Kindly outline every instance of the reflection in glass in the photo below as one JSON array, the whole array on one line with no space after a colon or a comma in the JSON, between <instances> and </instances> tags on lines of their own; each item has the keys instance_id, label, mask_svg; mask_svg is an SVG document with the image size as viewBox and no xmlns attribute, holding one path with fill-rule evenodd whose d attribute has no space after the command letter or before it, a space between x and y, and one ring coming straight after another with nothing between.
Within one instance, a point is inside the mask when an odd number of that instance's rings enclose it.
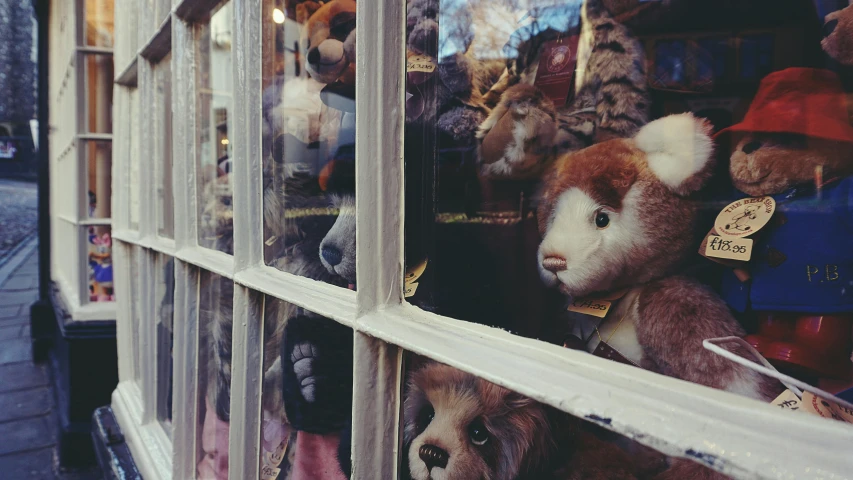
<instances>
[{"instance_id":1,"label":"reflection in glass","mask_svg":"<svg viewBox=\"0 0 853 480\"><path fill-rule=\"evenodd\" d=\"M86 117L85 121L86 131L90 133L112 133L112 97L114 72L112 55L103 55L91 54L84 56L86 97Z\"/></svg>"},{"instance_id":2,"label":"reflection in glass","mask_svg":"<svg viewBox=\"0 0 853 480\"><path fill-rule=\"evenodd\" d=\"M112 247L111 230L109 226L88 226L86 230L88 257L88 278L89 302L105 302L114 301L112 257Z\"/></svg>"},{"instance_id":3,"label":"reflection in glass","mask_svg":"<svg viewBox=\"0 0 853 480\"><path fill-rule=\"evenodd\" d=\"M130 294L131 298L127 299L130 303L130 319L131 323L130 330L132 339L136 339L141 338L140 327L141 323L139 299L141 298L140 286L139 284L140 280L138 275L130 275ZM133 369L132 377L134 381L141 382L141 350L139 342L132 340L131 344L133 363L132 369ZM140 268L140 247L131 247L129 258L131 271L138 272Z\"/></svg>"},{"instance_id":4,"label":"reflection in glass","mask_svg":"<svg viewBox=\"0 0 853 480\"><path fill-rule=\"evenodd\" d=\"M202 480L227 480L229 459L228 454L228 443L230 427L230 399L232 326L233 284L230 280L202 270L199 293L199 342L198 395L199 399L197 433L197 479Z\"/></svg>"},{"instance_id":5,"label":"reflection in glass","mask_svg":"<svg viewBox=\"0 0 853 480\"><path fill-rule=\"evenodd\" d=\"M355 288L355 257L354 172L355 120L354 80L355 2L347 0L321 6L312 1L282 10L277 2L264 1L263 43L263 76L264 254L266 263L282 270L339 285Z\"/></svg>"},{"instance_id":6,"label":"reflection in glass","mask_svg":"<svg viewBox=\"0 0 853 480\"><path fill-rule=\"evenodd\" d=\"M129 153L128 164L129 162L128 186L129 194L128 207L129 209L128 216L131 229L135 230L139 229L140 202L140 166L141 156L139 150L139 131L134 120L138 117L140 111L139 100L140 93L136 88L130 89L128 124L127 129L128 135Z\"/></svg>"},{"instance_id":7,"label":"reflection in glass","mask_svg":"<svg viewBox=\"0 0 853 480\"><path fill-rule=\"evenodd\" d=\"M85 7L85 45L92 46L109 48L113 47L114 35L114 0L86 0Z\"/></svg>"},{"instance_id":8,"label":"reflection in glass","mask_svg":"<svg viewBox=\"0 0 853 480\"><path fill-rule=\"evenodd\" d=\"M174 233L174 201L172 171L172 118L173 114L171 104L171 53L160 61L154 68L154 73L156 85L157 107L160 111L158 126L159 130L154 143L159 146L160 156L160 162L157 166L159 173L157 180L158 226L158 233L162 236L173 239Z\"/></svg>"},{"instance_id":9,"label":"reflection in glass","mask_svg":"<svg viewBox=\"0 0 853 480\"><path fill-rule=\"evenodd\" d=\"M233 147L228 134L229 119L232 114L233 90L232 79L231 34L232 5L226 2L220 5L211 16L209 22L199 28L197 48L197 79L199 94L198 111L198 170L199 245L231 254L233 250L233 242L231 166L231 152Z\"/></svg>"},{"instance_id":10,"label":"reflection in glass","mask_svg":"<svg viewBox=\"0 0 853 480\"><path fill-rule=\"evenodd\" d=\"M174 259L158 253L155 264L155 284L154 295L158 302L156 329L157 353L157 417L167 432L171 434L172 428L173 347L174 291Z\"/></svg>"},{"instance_id":11,"label":"reflection in glass","mask_svg":"<svg viewBox=\"0 0 853 480\"><path fill-rule=\"evenodd\" d=\"M341 441L346 442L351 419L353 337L350 328L278 299L266 297L264 311L263 382L262 401L260 478L310 478L311 472L324 471L333 478L345 478L343 472L349 472L348 454L340 464L337 453Z\"/></svg>"},{"instance_id":12,"label":"reflection in glass","mask_svg":"<svg viewBox=\"0 0 853 480\"><path fill-rule=\"evenodd\" d=\"M87 196L87 215L91 218L111 218L111 183L112 161L112 142L106 141L86 141L87 172L87 183L88 187Z\"/></svg>"}]
</instances>

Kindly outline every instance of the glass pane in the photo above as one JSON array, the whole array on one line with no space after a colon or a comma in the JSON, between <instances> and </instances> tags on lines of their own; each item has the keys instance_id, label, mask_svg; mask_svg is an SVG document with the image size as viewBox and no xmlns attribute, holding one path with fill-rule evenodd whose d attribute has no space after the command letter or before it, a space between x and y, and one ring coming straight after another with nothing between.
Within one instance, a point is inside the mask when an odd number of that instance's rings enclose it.
<instances>
[{"instance_id":1,"label":"glass pane","mask_svg":"<svg viewBox=\"0 0 853 480\"><path fill-rule=\"evenodd\" d=\"M128 123L129 161L129 216L131 228L135 230L139 229L140 201L140 160L141 156L139 150L139 125L135 119L139 118L140 109L139 102L139 93L137 89L131 89L130 94Z\"/></svg>"},{"instance_id":2,"label":"glass pane","mask_svg":"<svg viewBox=\"0 0 853 480\"><path fill-rule=\"evenodd\" d=\"M197 68L197 80L199 92L198 172L199 212L199 245L233 254L233 232L231 199L232 195L230 153L232 149L228 134L229 119L232 114L233 89L232 81L231 33L232 5L226 2L220 5L212 14L209 22L199 26L197 50L199 64Z\"/></svg>"},{"instance_id":3,"label":"glass pane","mask_svg":"<svg viewBox=\"0 0 853 480\"><path fill-rule=\"evenodd\" d=\"M114 9L112 0L86 0L85 7L85 45L112 48L114 39Z\"/></svg>"},{"instance_id":4,"label":"glass pane","mask_svg":"<svg viewBox=\"0 0 853 480\"><path fill-rule=\"evenodd\" d=\"M112 141L86 141L88 196L88 204L87 213L90 218L111 218L111 183L112 161Z\"/></svg>"},{"instance_id":5,"label":"glass pane","mask_svg":"<svg viewBox=\"0 0 853 480\"><path fill-rule=\"evenodd\" d=\"M156 324L157 352L157 418L170 435L172 431L173 346L174 331L173 327L174 313L174 286L175 282L174 269L174 259L158 253L155 264L155 287L154 294L157 301L157 320Z\"/></svg>"},{"instance_id":6,"label":"glass pane","mask_svg":"<svg viewBox=\"0 0 853 480\"><path fill-rule=\"evenodd\" d=\"M688 460L672 458L606 429L595 423L572 416L520 394L449 366L412 354L407 354L403 409L401 425L403 447L400 478L418 480L441 478L496 478L503 479L526 478L534 479L563 478L581 479L652 478L665 471L668 478L728 478L724 476L705 476L714 472Z\"/></svg>"},{"instance_id":7,"label":"glass pane","mask_svg":"<svg viewBox=\"0 0 853 480\"><path fill-rule=\"evenodd\" d=\"M853 235L848 217L850 176L853 172L853 134L845 76L827 57L841 58L840 32L827 2L818 15L813 2L784 1L785 10L761 8L762 2L740 2L738 6L699 1L688 10L673 2L608 1L417 1L407 2L407 95L405 125L406 211L406 297L411 303L442 315L485 324L711 386L771 401L779 386L701 348L704 339L734 335L744 337L779 369L836 392L852 386L853 289L843 287L853 273L846 258ZM826 13L828 38L819 30Z\"/></svg>"},{"instance_id":8,"label":"glass pane","mask_svg":"<svg viewBox=\"0 0 853 480\"><path fill-rule=\"evenodd\" d=\"M197 461L197 480L227 480L228 472L228 449L230 425L231 338L232 328L233 284L230 280L208 272L202 272L200 289L199 322L200 339L199 344L198 423L196 427Z\"/></svg>"},{"instance_id":9,"label":"glass pane","mask_svg":"<svg viewBox=\"0 0 853 480\"><path fill-rule=\"evenodd\" d=\"M158 204L158 234L168 238L174 238L174 201L172 171L172 123L171 90L171 53L160 61L154 68L158 106L159 110L158 127L159 131L156 138L159 147L160 157L157 200Z\"/></svg>"},{"instance_id":10,"label":"glass pane","mask_svg":"<svg viewBox=\"0 0 853 480\"><path fill-rule=\"evenodd\" d=\"M344 478L336 456L341 439L346 437L351 420L353 336L349 328L293 305L271 297L266 297L264 312L263 418L260 451L259 479L315 478L321 470L327 473L324 478Z\"/></svg>"},{"instance_id":11,"label":"glass pane","mask_svg":"<svg viewBox=\"0 0 853 480\"><path fill-rule=\"evenodd\" d=\"M140 309L140 302L141 294L139 280L139 275L130 275L130 286L131 298L129 300L131 306L130 311L131 326L130 329L132 337L131 343L133 362L133 372L132 377L134 381L141 382L141 367L142 361L139 340L141 338L140 331L141 320ZM140 251L139 247L133 246L130 250L130 267L132 272L140 272L140 260L139 262Z\"/></svg>"},{"instance_id":12,"label":"glass pane","mask_svg":"<svg viewBox=\"0 0 853 480\"><path fill-rule=\"evenodd\" d=\"M86 131L92 133L112 133L112 97L114 73L112 55L84 55L86 85L86 116L84 123Z\"/></svg>"},{"instance_id":13,"label":"glass pane","mask_svg":"<svg viewBox=\"0 0 853 480\"><path fill-rule=\"evenodd\" d=\"M354 165L355 125L354 78L355 2L351 0L330 2L322 6L312 1L282 9L279 2L265 0L263 14L263 77L264 247L266 263L286 271L355 289L355 192Z\"/></svg>"},{"instance_id":14,"label":"glass pane","mask_svg":"<svg viewBox=\"0 0 853 480\"><path fill-rule=\"evenodd\" d=\"M88 257L88 276L89 302L106 302L115 300L113 285L112 250L111 230L109 226L86 226Z\"/></svg>"}]
</instances>

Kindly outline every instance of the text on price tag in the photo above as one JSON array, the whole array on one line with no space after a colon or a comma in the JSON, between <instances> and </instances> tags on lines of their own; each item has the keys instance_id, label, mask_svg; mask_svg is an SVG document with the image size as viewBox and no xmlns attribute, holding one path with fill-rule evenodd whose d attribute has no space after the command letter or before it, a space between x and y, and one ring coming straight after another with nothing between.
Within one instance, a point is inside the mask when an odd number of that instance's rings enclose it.
<instances>
[{"instance_id":1,"label":"text on price tag","mask_svg":"<svg viewBox=\"0 0 853 480\"><path fill-rule=\"evenodd\" d=\"M708 239L705 251L705 256L733 260L746 261L750 260L753 244L753 240L748 238L728 238L724 239L719 236L712 235Z\"/></svg>"}]
</instances>

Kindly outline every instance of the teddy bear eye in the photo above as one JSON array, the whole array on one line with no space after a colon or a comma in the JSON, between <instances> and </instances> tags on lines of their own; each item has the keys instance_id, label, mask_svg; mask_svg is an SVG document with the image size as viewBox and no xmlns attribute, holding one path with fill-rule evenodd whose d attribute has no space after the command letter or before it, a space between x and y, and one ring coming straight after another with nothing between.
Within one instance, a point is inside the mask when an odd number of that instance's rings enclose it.
<instances>
[{"instance_id":1,"label":"teddy bear eye","mask_svg":"<svg viewBox=\"0 0 853 480\"><path fill-rule=\"evenodd\" d=\"M418 430L421 432L424 431L431 422L435 415L434 408L428 404L423 407L419 412L416 421Z\"/></svg>"},{"instance_id":2,"label":"teddy bear eye","mask_svg":"<svg viewBox=\"0 0 853 480\"><path fill-rule=\"evenodd\" d=\"M609 214L602 212L598 212L595 217L595 224L598 229L603 229L608 227L610 222Z\"/></svg>"},{"instance_id":3,"label":"teddy bear eye","mask_svg":"<svg viewBox=\"0 0 853 480\"><path fill-rule=\"evenodd\" d=\"M485 444L489 439L489 433L481 419L477 419L469 424L468 431L469 436L472 442L476 445L480 446Z\"/></svg>"}]
</instances>

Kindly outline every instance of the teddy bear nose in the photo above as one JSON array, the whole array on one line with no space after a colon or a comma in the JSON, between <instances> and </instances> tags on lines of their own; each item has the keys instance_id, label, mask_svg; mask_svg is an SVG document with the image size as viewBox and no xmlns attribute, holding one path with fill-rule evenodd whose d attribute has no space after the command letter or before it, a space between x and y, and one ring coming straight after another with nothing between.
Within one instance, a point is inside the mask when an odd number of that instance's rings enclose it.
<instances>
[{"instance_id":1,"label":"teddy bear nose","mask_svg":"<svg viewBox=\"0 0 853 480\"><path fill-rule=\"evenodd\" d=\"M319 49L319 48L316 47L311 49L308 53L307 58L308 63L315 64L321 61L321 55Z\"/></svg>"},{"instance_id":2,"label":"teddy bear nose","mask_svg":"<svg viewBox=\"0 0 853 480\"><path fill-rule=\"evenodd\" d=\"M742 151L746 154L750 154L757 150L761 147L761 143L757 141L753 141L748 143L743 146Z\"/></svg>"},{"instance_id":3,"label":"teddy bear nose","mask_svg":"<svg viewBox=\"0 0 853 480\"><path fill-rule=\"evenodd\" d=\"M434 467L446 468L449 458L449 454L444 450L434 445L428 444L423 444L419 450L419 455L429 471Z\"/></svg>"},{"instance_id":4,"label":"teddy bear nose","mask_svg":"<svg viewBox=\"0 0 853 480\"><path fill-rule=\"evenodd\" d=\"M342 252L338 248L328 245L322 246L321 253L322 256L331 266L335 266L341 263L342 259Z\"/></svg>"},{"instance_id":5,"label":"teddy bear nose","mask_svg":"<svg viewBox=\"0 0 853 480\"><path fill-rule=\"evenodd\" d=\"M824 37L827 37L831 35L836 27L838 23L838 19L833 19L825 24L824 27Z\"/></svg>"},{"instance_id":6,"label":"teddy bear nose","mask_svg":"<svg viewBox=\"0 0 853 480\"><path fill-rule=\"evenodd\" d=\"M561 271L566 270L567 266L567 262L565 258L558 256L548 256L543 259L542 264L543 268L554 273Z\"/></svg>"}]
</instances>

